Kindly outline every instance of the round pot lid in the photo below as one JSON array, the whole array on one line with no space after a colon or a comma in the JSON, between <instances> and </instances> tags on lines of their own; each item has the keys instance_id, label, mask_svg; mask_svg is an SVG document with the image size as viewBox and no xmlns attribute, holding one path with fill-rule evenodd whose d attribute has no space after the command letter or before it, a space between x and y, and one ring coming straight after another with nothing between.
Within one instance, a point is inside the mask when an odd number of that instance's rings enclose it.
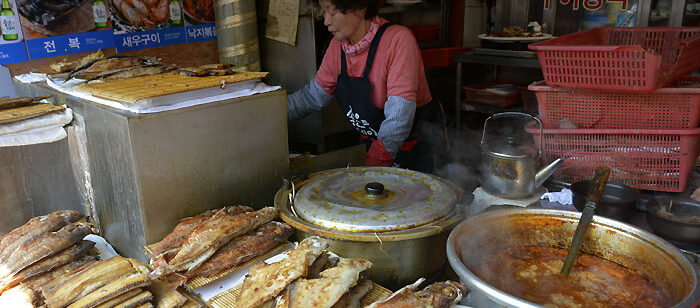
<instances>
[{"instance_id":1,"label":"round pot lid","mask_svg":"<svg viewBox=\"0 0 700 308\"><path fill-rule=\"evenodd\" d=\"M459 199L458 192L446 181L434 176L405 169L378 167L357 167L339 170L319 176L309 181L295 194L294 209L297 216L313 224L330 229L357 232L376 232L397 231L417 227L441 220L452 214Z\"/></svg>"}]
</instances>

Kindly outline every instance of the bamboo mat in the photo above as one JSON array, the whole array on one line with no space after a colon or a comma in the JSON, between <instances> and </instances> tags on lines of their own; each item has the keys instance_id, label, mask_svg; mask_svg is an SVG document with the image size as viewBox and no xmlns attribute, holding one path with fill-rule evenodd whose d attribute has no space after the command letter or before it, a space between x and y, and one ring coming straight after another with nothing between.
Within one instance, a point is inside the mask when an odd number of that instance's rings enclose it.
<instances>
[{"instance_id":1,"label":"bamboo mat","mask_svg":"<svg viewBox=\"0 0 700 308\"><path fill-rule=\"evenodd\" d=\"M78 90L89 93L96 97L107 99L124 103L136 104L139 100L150 98L180 93L195 90L215 87L238 82L263 78L270 74L267 72L236 72L232 75L224 76L190 77L179 75L176 71L154 75L113 80L108 80L102 83L96 83L88 84L78 87Z\"/></svg>"},{"instance_id":2,"label":"bamboo mat","mask_svg":"<svg viewBox=\"0 0 700 308\"><path fill-rule=\"evenodd\" d=\"M288 249L291 244L286 241L281 244L275 247L261 255L235 267L232 267L220 273L208 278L202 277L195 277L186 283L186 289L192 290L209 284L223 277L240 269L263 261ZM157 243L156 244L152 244L145 247L145 251L148 256L152 255L152 250L156 247Z\"/></svg>"},{"instance_id":3,"label":"bamboo mat","mask_svg":"<svg viewBox=\"0 0 700 308\"><path fill-rule=\"evenodd\" d=\"M63 111L66 109L61 106L56 106L51 104L45 103L41 103L37 104L1 110L0 111L0 124L3 124L17 121L31 118L57 111Z\"/></svg>"},{"instance_id":4,"label":"bamboo mat","mask_svg":"<svg viewBox=\"0 0 700 308\"><path fill-rule=\"evenodd\" d=\"M209 304L216 308L231 308L235 307L241 292L242 285L239 285L215 296L209 300ZM367 295L361 299L361 307L364 307L373 303L385 299L393 293L384 287L373 282L373 287Z\"/></svg>"}]
</instances>

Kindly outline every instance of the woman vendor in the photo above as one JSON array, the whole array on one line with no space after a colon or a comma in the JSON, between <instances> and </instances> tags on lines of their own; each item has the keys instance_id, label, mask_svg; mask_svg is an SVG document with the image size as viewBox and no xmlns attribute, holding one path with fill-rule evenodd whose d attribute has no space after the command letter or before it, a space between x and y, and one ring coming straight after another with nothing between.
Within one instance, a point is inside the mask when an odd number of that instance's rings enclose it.
<instances>
[{"instance_id":1,"label":"woman vendor","mask_svg":"<svg viewBox=\"0 0 700 308\"><path fill-rule=\"evenodd\" d=\"M333 36L315 78L302 89L290 95L288 100L289 120L298 119L329 104L334 96L350 122L361 135L364 143L368 146L366 161L367 166L392 166L427 172L432 170L431 143L421 130L428 118L437 119L434 115L441 115L439 104L432 99L425 75L420 50L412 33L405 27L393 24L378 16L377 0L320 0L325 25ZM443 141L444 135L437 138Z\"/></svg>"}]
</instances>

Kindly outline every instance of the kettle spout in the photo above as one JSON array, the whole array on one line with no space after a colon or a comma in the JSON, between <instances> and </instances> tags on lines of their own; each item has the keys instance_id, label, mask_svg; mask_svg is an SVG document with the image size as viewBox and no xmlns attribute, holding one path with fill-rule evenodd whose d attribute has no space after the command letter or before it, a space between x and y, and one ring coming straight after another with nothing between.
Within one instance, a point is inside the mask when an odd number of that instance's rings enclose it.
<instances>
[{"instance_id":1,"label":"kettle spout","mask_svg":"<svg viewBox=\"0 0 700 308\"><path fill-rule=\"evenodd\" d=\"M535 187L537 187L541 186L546 179L548 179L565 160L565 158L564 157L560 157L546 166L540 170L535 174Z\"/></svg>"}]
</instances>

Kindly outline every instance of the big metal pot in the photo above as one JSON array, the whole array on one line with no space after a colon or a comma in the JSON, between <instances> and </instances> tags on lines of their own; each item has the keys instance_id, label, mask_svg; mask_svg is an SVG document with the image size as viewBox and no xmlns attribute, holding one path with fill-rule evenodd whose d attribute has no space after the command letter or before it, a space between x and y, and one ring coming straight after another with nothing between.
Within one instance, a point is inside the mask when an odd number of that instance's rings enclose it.
<instances>
[{"instance_id":1,"label":"big metal pot","mask_svg":"<svg viewBox=\"0 0 700 308\"><path fill-rule=\"evenodd\" d=\"M292 189L281 189L275 196L275 206L280 210L281 218L296 229L297 241L314 234L326 238L329 242L329 250L343 257L358 257L370 260L373 264L369 272L370 279L389 288L401 287L421 277L427 277L441 269L447 261L444 246L450 231L462 218L457 214L463 191L451 183L436 176L403 169L378 167L355 167L333 170L313 178L307 182L292 195Z\"/></svg>"},{"instance_id":2,"label":"big metal pot","mask_svg":"<svg viewBox=\"0 0 700 308\"><path fill-rule=\"evenodd\" d=\"M541 209L515 209L490 211L471 217L458 225L450 234L447 245L447 251L449 262L462 281L471 291L467 298L467 304L476 307L507 307L532 308L540 306L509 294L505 291L496 288L476 275L473 270L479 264L482 257L495 251L515 246L541 246L561 248L567 248L575 231L581 213L565 211ZM615 262L648 278L668 295L675 307L691 307L700 297L697 272L690 261L675 247L657 236L621 222L595 215L593 221L584 240L581 251Z\"/></svg>"},{"instance_id":3,"label":"big metal pot","mask_svg":"<svg viewBox=\"0 0 700 308\"><path fill-rule=\"evenodd\" d=\"M481 140L482 160L480 184L485 191L493 195L510 199L518 199L531 196L540 185L564 162L564 158L560 158L539 170L539 161L541 154L541 141L536 145L531 144L532 137L525 133L524 127L527 122L534 121L539 124L539 129L542 130L542 124L538 118L523 113L513 112L505 112L492 115L485 122ZM494 129L490 124L494 120L502 120L504 119L514 119L507 127L499 126Z\"/></svg>"}]
</instances>

